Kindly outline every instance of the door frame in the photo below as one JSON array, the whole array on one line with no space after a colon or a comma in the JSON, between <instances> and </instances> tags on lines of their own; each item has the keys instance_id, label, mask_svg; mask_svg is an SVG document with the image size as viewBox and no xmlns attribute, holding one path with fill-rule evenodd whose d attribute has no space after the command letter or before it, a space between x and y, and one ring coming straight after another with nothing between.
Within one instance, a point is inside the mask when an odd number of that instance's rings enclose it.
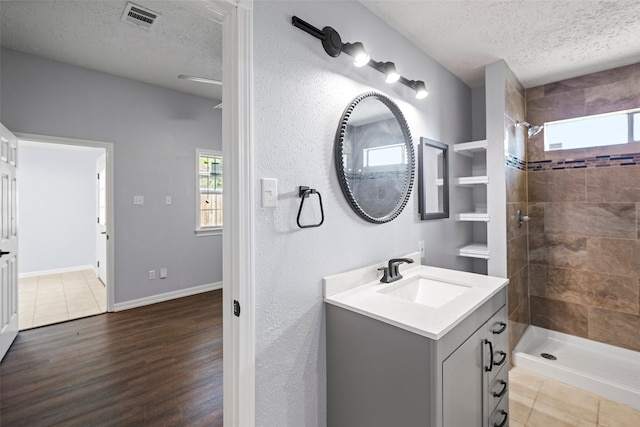
<instances>
[{"instance_id":1,"label":"door frame","mask_svg":"<svg viewBox=\"0 0 640 427\"><path fill-rule=\"evenodd\" d=\"M18 141L25 141L68 145L77 146L99 148L105 149L106 191L107 237L107 281L106 285L107 303L107 312L114 312L115 285L115 267L114 263L115 257L115 231L114 223L115 219L114 208L114 158L113 153L114 147L113 143L98 141L68 138L17 132L15 134Z\"/></svg>"},{"instance_id":2,"label":"door frame","mask_svg":"<svg viewBox=\"0 0 640 427\"><path fill-rule=\"evenodd\" d=\"M223 100L222 123L224 167L223 172L224 221L223 236L223 377L224 427L255 427L255 304L254 219L254 185L253 168L254 164L253 109L253 0L184 0L179 4L223 25ZM241 315L236 317L233 312L234 301L238 301Z\"/></svg>"}]
</instances>

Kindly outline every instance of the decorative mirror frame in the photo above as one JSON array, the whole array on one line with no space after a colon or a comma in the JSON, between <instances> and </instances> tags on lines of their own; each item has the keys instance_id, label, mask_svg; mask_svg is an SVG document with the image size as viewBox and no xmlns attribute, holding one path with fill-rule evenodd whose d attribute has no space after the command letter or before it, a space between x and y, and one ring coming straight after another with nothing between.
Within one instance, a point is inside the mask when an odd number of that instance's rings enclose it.
<instances>
[{"instance_id":1,"label":"decorative mirror frame","mask_svg":"<svg viewBox=\"0 0 640 427\"><path fill-rule=\"evenodd\" d=\"M419 212L422 220L449 218L449 157L448 152L449 148L446 144L423 137L421 137L419 149L419 171L418 178L419 182L418 186L419 200ZM426 151L425 146L431 147L442 151L443 157L443 171L442 175L443 183L442 187L443 191L442 211L434 212L427 211L426 201L427 197L427 189L424 182L425 176L424 172Z\"/></svg>"},{"instance_id":2,"label":"decorative mirror frame","mask_svg":"<svg viewBox=\"0 0 640 427\"><path fill-rule=\"evenodd\" d=\"M407 204L412 191L415 172L415 152L409 127L403 114L395 102L388 97L378 92L373 91L362 94L353 99L342 115L336 136L334 147L334 156L338 178L342 192L352 208L360 217L369 222L379 224L385 223L393 220L401 213ZM391 111L403 133L403 137L407 151L408 170L408 176L405 182L401 198L390 213L382 217L374 217L365 212L356 199L350 187L344 166L343 159L345 140L348 122L356 106L362 101L368 98L373 98L379 100Z\"/></svg>"}]
</instances>

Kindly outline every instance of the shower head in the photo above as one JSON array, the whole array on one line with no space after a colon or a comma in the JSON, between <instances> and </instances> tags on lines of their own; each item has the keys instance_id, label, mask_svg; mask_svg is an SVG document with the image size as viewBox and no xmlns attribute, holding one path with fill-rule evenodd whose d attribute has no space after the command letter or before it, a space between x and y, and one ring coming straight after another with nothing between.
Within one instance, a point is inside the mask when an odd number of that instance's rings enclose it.
<instances>
[{"instance_id":1,"label":"shower head","mask_svg":"<svg viewBox=\"0 0 640 427\"><path fill-rule=\"evenodd\" d=\"M523 121L516 121L515 125L517 126L521 126L526 128L528 132L528 137L530 138L536 135L541 132L544 128L544 125L533 125L527 122Z\"/></svg>"}]
</instances>

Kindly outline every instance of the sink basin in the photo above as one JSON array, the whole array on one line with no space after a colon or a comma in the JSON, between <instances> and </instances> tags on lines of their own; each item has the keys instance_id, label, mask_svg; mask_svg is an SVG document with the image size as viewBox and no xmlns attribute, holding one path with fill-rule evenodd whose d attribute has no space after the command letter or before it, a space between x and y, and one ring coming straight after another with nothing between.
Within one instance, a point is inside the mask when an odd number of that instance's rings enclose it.
<instances>
[{"instance_id":1,"label":"sink basin","mask_svg":"<svg viewBox=\"0 0 640 427\"><path fill-rule=\"evenodd\" d=\"M401 281L382 290L378 291L391 297L397 298L434 308L438 308L453 300L471 289L471 286L439 280L423 276L416 276Z\"/></svg>"}]
</instances>

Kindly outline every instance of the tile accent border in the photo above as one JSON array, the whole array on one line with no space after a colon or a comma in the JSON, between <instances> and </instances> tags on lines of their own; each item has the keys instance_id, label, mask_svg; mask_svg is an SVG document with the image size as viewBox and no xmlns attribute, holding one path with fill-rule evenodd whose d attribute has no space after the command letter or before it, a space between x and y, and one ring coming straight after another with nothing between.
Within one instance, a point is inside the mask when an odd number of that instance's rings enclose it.
<instances>
[{"instance_id":1,"label":"tile accent border","mask_svg":"<svg viewBox=\"0 0 640 427\"><path fill-rule=\"evenodd\" d=\"M576 159L542 160L528 162L526 167L528 171L564 170L569 169L580 169L606 167L631 166L640 165L640 153L629 153L631 154L613 155L605 155Z\"/></svg>"},{"instance_id":2,"label":"tile accent border","mask_svg":"<svg viewBox=\"0 0 640 427\"><path fill-rule=\"evenodd\" d=\"M527 170L527 165L526 161L519 158L511 154L507 153L506 155L505 153L505 164L506 166L510 166L520 170L525 171Z\"/></svg>"}]
</instances>

